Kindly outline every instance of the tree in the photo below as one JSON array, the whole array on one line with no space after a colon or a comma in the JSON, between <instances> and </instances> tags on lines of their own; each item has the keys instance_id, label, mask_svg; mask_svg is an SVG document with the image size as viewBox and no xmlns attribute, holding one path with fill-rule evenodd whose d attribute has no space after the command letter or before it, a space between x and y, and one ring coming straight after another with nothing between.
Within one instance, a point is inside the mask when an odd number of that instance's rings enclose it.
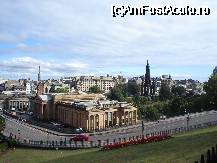
<instances>
[{"instance_id":1,"label":"tree","mask_svg":"<svg viewBox=\"0 0 217 163\"><path fill-rule=\"evenodd\" d=\"M3 129L4 131L5 125L5 120L1 115L0 118L0 133Z\"/></svg>"},{"instance_id":2,"label":"tree","mask_svg":"<svg viewBox=\"0 0 217 163\"><path fill-rule=\"evenodd\" d=\"M51 93L55 93L55 86L56 85L52 84L50 89L49 92Z\"/></svg>"},{"instance_id":3,"label":"tree","mask_svg":"<svg viewBox=\"0 0 217 163\"><path fill-rule=\"evenodd\" d=\"M172 116L180 115L184 115L185 113L185 109L189 109L188 106L188 104L185 98L179 97L175 97L170 101L169 106L167 110L167 115Z\"/></svg>"},{"instance_id":4,"label":"tree","mask_svg":"<svg viewBox=\"0 0 217 163\"><path fill-rule=\"evenodd\" d=\"M139 96L137 95L133 97L133 104L137 107L141 106L142 105L146 105L148 102L148 98L143 96Z\"/></svg>"},{"instance_id":5,"label":"tree","mask_svg":"<svg viewBox=\"0 0 217 163\"><path fill-rule=\"evenodd\" d=\"M163 101L164 100L170 99L171 98L171 94L170 89L168 86L163 84L160 89L159 94L159 99Z\"/></svg>"},{"instance_id":6,"label":"tree","mask_svg":"<svg viewBox=\"0 0 217 163\"><path fill-rule=\"evenodd\" d=\"M178 96L182 97L186 95L186 89L182 86L173 86L171 90L171 91L174 96Z\"/></svg>"},{"instance_id":7,"label":"tree","mask_svg":"<svg viewBox=\"0 0 217 163\"><path fill-rule=\"evenodd\" d=\"M159 111L156 109L157 108L152 105L149 105L149 107L148 105L144 111L144 115L146 119L151 120L155 120L159 119L160 115Z\"/></svg>"},{"instance_id":8,"label":"tree","mask_svg":"<svg viewBox=\"0 0 217 163\"><path fill-rule=\"evenodd\" d=\"M213 71L213 75L217 74L217 66L216 66Z\"/></svg>"},{"instance_id":9,"label":"tree","mask_svg":"<svg viewBox=\"0 0 217 163\"><path fill-rule=\"evenodd\" d=\"M140 93L140 89L139 85L135 82L128 82L127 87L127 93L130 95L134 95L132 96L137 95Z\"/></svg>"},{"instance_id":10,"label":"tree","mask_svg":"<svg viewBox=\"0 0 217 163\"><path fill-rule=\"evenodd\" d=\"M107 95L107 97L111 100L126 101L128 96L127 95L127 94L125 86L121 85L119 85L114 87L113 87Z\"/></svg>"},{"instance_id":11,"label":"tree","mask_svg":"<svg viewBox=\"0 0 217 163\"><path fill-rule=\"evenodd\" d=\"M208 105L207 107L217 108L217 74L215 73L209 78L208 82L205 83L204 88L204 89L206 92L207 99L209 103L209 107Z\"/></svg>"},{"instance_id":12,"label":"tree","mask_svg":"<svg viewBox=\"0 0 217 163\"><path fill-rule=\"evenodd\" d=\"M92 93L101 93L102 92L98 86L93 86L89 88L89 92Z\"/></svg>"},{"instance_id":13,"label":"tree","mask_svg":"<svg viewBox=\"0 0 217 163\"><path fill-rule=\"evenodd\" d=\"M54 93L67 93L69 91L64 88L57 88Z\"/></svg>"}]
</instances>

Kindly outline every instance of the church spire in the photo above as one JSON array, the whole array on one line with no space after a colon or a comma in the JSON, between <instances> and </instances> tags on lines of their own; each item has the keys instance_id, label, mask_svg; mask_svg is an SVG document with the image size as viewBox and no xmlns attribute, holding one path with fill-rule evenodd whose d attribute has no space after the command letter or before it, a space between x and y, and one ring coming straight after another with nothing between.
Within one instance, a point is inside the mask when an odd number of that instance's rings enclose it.
<instances>
[{"instance_id":1,"label":"church spire","mask_svg":"<svg viewBox=\"0 0 217 163\"><path fill-rule=\"evenodd\" d=\"M41 78L40 69L40 65L39 67L38 78L38 82L40 82Z\"/></svg>"}]
</instances>

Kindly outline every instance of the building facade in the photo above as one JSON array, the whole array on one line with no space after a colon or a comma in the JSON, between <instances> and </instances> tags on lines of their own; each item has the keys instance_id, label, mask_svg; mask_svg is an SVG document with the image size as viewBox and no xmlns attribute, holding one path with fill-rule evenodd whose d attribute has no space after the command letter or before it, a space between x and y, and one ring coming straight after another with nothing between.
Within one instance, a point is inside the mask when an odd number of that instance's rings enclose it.
<instances>
[{"instance_id":1,"label":"building facade","mask_svg":"<svg viewBox=\"0 0 217 163\"><path fill-rule=\"evenodd\" d=\"M115 82L112 77L106 77L102 76L98 77L92 76L81 76L78 80L77 85L78 86L76 86L79 91L88 92L90 87L95 86L99 87L101 91L108 92L109 92L109 90L115 86Z\"/></svg>"},{"instance_id":2,"label":"building facade","mask_svg":"<svg viewBox=\"0 0 217 163\"><path fill-rule=\"evenodd\" d=\"M40 95L36 97L35 102L33 113L35 117L41 120L43 120L48 121L52 119L52 113L53 103L52 96L50 95Z\"/></svg>"},{"instance_id":3,"label":"building facade","mask_svg":"<svg viewBox=\"0 0 217 163\"><path fill-rule=\"evenodd\" d=\"M6 108L6 109L10 110L14 109L12 110L21 111L28 111L30 108L30 99L28 97L22 96L24 97L20 96L21 97L17 96L19 97L14 96L16 97L11 97L7 98L5 102Z\"/></svg>"},{"instance_id":4,"label":"building facade","mask_svg":"<svg viewBox=\"0 0 217 163\"><path fill-rule=\"evenodd\" d=\"M172 79L171 75L162 75L161 78L161 85L163 85L169 87L171 89L174 84L175 86L175 83Z\"/></svg>"},{"instance_id":5,"label":"building facade","mask_svg":"<svg viewBox=\"0 0 217 163\"><path fill-rule=\"evenodd\" d=\"M69 95L65 96L40 95L36 98L35 102L35 106L34 113L35 117L39 119L48 121L52 120L63 124L67 126L78 128L82 128L88 131L96 131L105 129L113 126L132 125L137 123L137 108L134 107L127 103L123 102L112 101L102 100L103 98L92 95L73 95L70 97Z\"/></svg>"},{"instance_id":6,"label":"building facade","mask_svg":"<svg viewBox=\"0 0 217 163\"><path fill-rule=\"evenodd\" d=\"M100 101L96 103L92 102L67 103L61 102L56 105L56 119L57 121L66 125L78 128L82 128L89 131L97 131L112 127L114 126L133 125L137 123L137 109L129 104L125 104L117 102L115 103L111 102L112 104L106 104L106 106L100 107ZM110 101L105 102L110 103Z\"/></svg>"}]
</instances>

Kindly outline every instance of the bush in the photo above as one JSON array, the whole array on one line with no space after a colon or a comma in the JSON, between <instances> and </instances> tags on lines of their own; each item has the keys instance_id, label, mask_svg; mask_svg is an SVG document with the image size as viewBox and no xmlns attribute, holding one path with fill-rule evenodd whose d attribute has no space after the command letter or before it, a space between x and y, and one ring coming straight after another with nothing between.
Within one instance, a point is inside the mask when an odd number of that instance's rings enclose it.
<instances>
[{"instance_id":1,"label":"bush","mask_svg":"<svg viewBox=\"0 0 217 163\"><path fill-rule=\"evenodd\" d=\"M14 148L17 144L16 140L14 139L10 140L8 140L8 147L10 148Z\"/></svg>"},{"instance_id":2,"label":"bush","mask_svg":"<svg viewBox=\"0 0 217 163\"><path fill-rule=\"evenodd\" d=\"M1 152L3 152L7 150L8 148L8 144L9 143L5 142L0 144L0 148Z\"/></svg>"}]
</instances>

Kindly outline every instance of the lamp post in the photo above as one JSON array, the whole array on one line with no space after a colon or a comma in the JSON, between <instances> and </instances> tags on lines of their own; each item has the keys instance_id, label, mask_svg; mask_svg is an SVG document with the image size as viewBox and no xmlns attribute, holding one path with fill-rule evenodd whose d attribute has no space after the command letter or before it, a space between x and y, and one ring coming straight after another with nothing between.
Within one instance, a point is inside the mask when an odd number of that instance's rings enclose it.
<instances>
[{"instance_id":1,"label":"lamp post","mask_svg":"<svg viewBox=\"0 0 217 163\"><path fill-rule=\"evenodd\" d=\"M49 134L47 130L46 129L47 134L46 132L47 136L47 145L49 145Z\"/></svg>"},{"instance_id":2,"label":"lamp post","mask_svg":"<svg viewBox=\"0 0 217 163\"><path fill-rule=\"evenodd\" d=\"M18 128L18 141L20 141L20 130Z\"/></svg>"},{"instance_id":3,"label":"lamp post","mask_svg":"<svg viewBox=\"0 0 217 163\"><path fill-rule=\"evenodd\" d=\"M144 121L143 120L144 116L142 114L142 136L144 136Z\"/></svg>"},{"instance_id":4,"label":"lamp post","mask_svg":"<svg viewBox=\"0 0 217 163\"><path fill-rule=\"evenodd\" d=\"M188 127L189 125L190 115L187 109L185 109L185 114L187 114L187 119L186 117L187 125L187 132L189 128Z\"/></svg>"}]
</instances>

